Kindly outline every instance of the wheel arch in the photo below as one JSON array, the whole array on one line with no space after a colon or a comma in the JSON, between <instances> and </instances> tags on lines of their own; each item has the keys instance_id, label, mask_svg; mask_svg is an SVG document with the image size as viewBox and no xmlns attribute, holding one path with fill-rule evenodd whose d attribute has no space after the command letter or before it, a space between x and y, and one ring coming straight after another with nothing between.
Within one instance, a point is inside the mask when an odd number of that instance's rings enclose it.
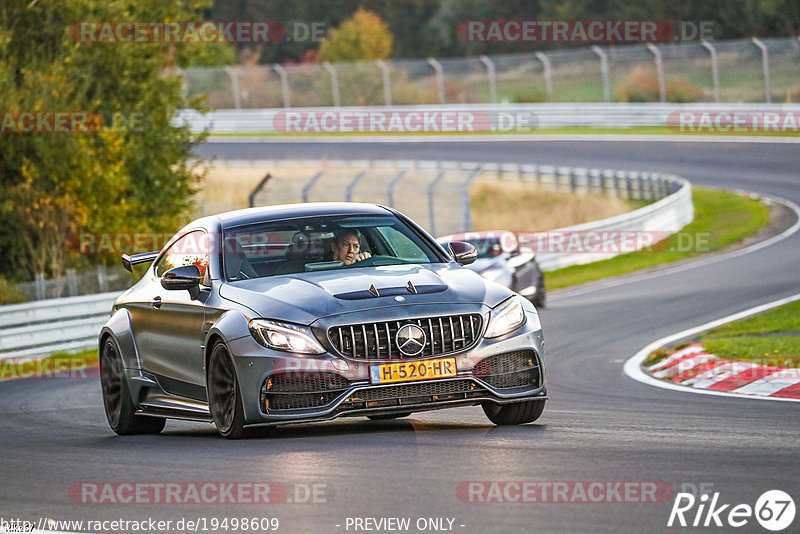
<instances>
[{"instance_id":1,"label":"wheel arch","mask_svg":"<svg viewBox=\"0 0 800 534\"><path fill-rule=\"evenodd\" d=\"M111 317L103 326L98 338L98 350L101 351L107 339L111 338L116 343L123 361L124 368L137 370L141 369L140 365L139 354L133 334L130 314L127 309L121 308L115 312Z\"/></svg>"}]
</instances>

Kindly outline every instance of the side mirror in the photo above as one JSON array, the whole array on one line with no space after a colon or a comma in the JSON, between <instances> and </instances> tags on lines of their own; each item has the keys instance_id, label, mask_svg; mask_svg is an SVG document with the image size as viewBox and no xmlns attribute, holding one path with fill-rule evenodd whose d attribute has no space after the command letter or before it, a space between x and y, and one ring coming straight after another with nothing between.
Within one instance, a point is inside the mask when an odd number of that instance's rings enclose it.
<instances>
[{"instance_id":1,"label":"side mirror","mask_svg":"<svg viewBox=\"0 0 800 534\"><path fill-rule=\"evenodd\" d=\"M201 283L202 279L198 265L189 265L174 268L165 272L161 279L161 284L164 289L171 290L191 290L197 287Z\"/></svg>"},{"instance_id":2,"label":"side mirror","mask_svg":"<svg viewBox=\"0 0 800 534\"><path fill-rule=\"evenodd\" d=\"M472 264L477 258L477 250L472 244L460 241L451 241L448 245L451 254L457 263L464 265Z\"/></svg>"}]
</instances>

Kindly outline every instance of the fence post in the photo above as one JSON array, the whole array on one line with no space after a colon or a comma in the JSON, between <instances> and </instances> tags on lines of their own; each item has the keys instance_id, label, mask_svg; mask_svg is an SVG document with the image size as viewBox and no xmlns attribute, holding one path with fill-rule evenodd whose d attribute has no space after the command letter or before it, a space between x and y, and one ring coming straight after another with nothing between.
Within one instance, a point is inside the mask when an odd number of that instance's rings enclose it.
<instances>
[{"instance_id":1,"label":"fence post","mask_svg":"<svg viewBox=\"0 0 800 534\"><path fill-rule=\"evenodd\" d=\"M548 57L542 52L536 52L535 57L541 61L543 66L543 72L545 80L545 86L547 98L549 102L553 102L553 93L552 74L551 63Z\"/></svg>"},{"instance_id":2,"label":"fence post","mask_svg":"<svg viewBox=\"0 0 800 534\"><path fill-rule=\"evenodd\" d=\"M68 296L76 296L78 293L76 270L74 269L67 269L66 272Z\"/></svg>"},{"instance_id":3,"label":"fence post","mask_svg":"<svg viewBox=\"0 0 800 534\"><path fill-rule=\"evenodd\" d=\"M251 192L248 197L248 203L249 207L255 207L255 200L257 196L261 191L266 184L271 178L271 174L268 172Z\"/></svg>"},{"instance_id":4,"label":"fence post","mask_svg":"<svg viewBox=\"0 0 800 534\"><path fill-rule=\"evenodd\" d=\"M446 102L446 97L444 81L444 76L443 69L440 63L434 58L428 58L427 63L434 69L435 73L439 103L444 105Z\"/></svg>"},{"instance_id":5,"label":"fence post","mask_svg":"<svg viewBox=\"0 0 800 534\"><path fill-rule=\"evenodd\" d=\"M606 52L597 45L593 45L591 49L600 59L601 65L601 73L603 85L603 97L605 102L611 102L610 89L609 71L608 64L608 58Z\"/></svg>"},{"instance_id":6,"label":"fence post","mask_svg":"<svg viewBox=\"0 0 800 534\"><path fill-rule=\"evenodd\" d=\"M291 98L289 85L288 80L288 73L282 66L278 64L274 64L273 67L278 74L281 80L281 84L283 104L284 107L287 108L291 107Z\"/></svg>"},{"instance_id":7,"label":"fence post","mask_svg":"<svg viewBox=\"0 0 800 534\"><path fill-rule=\"evenodd\" d=\"M660 50L656 46L651 43L647 43L647 49L653 54L656 68L659 91L659 101L663 103L666 102L666 84L664 75L663 58Z\"/></svg>"},{"instance_id":8,"label":"fence post","mask_svg":"<svg viewBox=\"0 0 800 534\"><path fill-rule=\"evenodd\" d=\"M314 175L305 185L302 190L302 202L308 202L309 193L314 186L323 175L325 171L320 171Z\"/></svg>"},{"instance_id":9,"label":"fence post","mask_svg":"<svg viewBox=\"0 0 800 534\"><path fill-rule=\"evenodd\" d=\"M390 207L395 207L394 191L396 187L403 178L407 172L407 168L399 171L387 186L387 190L388 202Z\"/></svg>"},{"instance_id":10,"label":"fence post","mask_svg":"<svg viewBox=\"0 0 800 534\"><path fill-rule=\"evenodd\" d=\"M719 103L721 101L719 81L718 58L716 50L711 43L704 39L700 43L709 51L711 59L712 77L714 92L715 102Z\"/></svg>"},{"instance_id":11,"label":"fence post","mask_svg":"<svg viewBox=\"0 0 800 534\"><path fill-rule=\"evenodd\" d=\"M355 188L358 184L364 177L366 175L366 171L362 171L357 173L353 180L350 182L346 188L346 193L345 197L347 202L352 201L352 195Z\"/></svg>"},{"instance_id":12,"label":"fence post","mask_svg":"<svg viewBox=\"0 0 800 534\"><path fill-rule=\"evenodd\" d=\"M99 292L103 293L108 291L108 281L106 271L106 266L101 264L97 268L97 272L98 286Z\"/></svg>"},{"instance_id":13,"label":"fence post","mask_svg":"<svg viewBox=\"0 0 800 534\"><path fill-rule=\"evenodd\" d=\"M45 279L43 273L36 273L35 278L36 300L42 300L46 298L45 289Z\"/></svg>"},{"instance_id":14,"label":"fence post","mask_svg":"<svg viewBox=\"0 0 800 534\"><path fill-rule=\"evenodd\" d=\"M380 60L376 60L375 63L382 72L385 106L392 106L392 94L390 74L390 70L388 65L384 61Z\"/></svg>"},{"instance_id":15,"label":"fence post","mask_svg":"<svg viewBox=\"0 0 800 534\"><path fill-rule=\"evenodd\" d=\"M477 168L470 173L462 185L462 219L459 231L472 231L472 226L470 204L469 189L474 180L480 175L483 170L483 166L481 163Z\"/></svg>"},{"instance_id":16,"label":"fence post","mask_svg":"<svg viewBox=\"0 0 800 534\"><path fill-rule=\"evenodd\" d=\"M436 236L435 221L435 210L434 203L435 187L445 175L445 170L440 170L435 177L429 184L427 190L429 209L429 215L430 233L434 236Z\"/></svg>"},{"instance_id":17,"label":"fence post","mask_svg":"<svg viewBox=\"0 0 800 534\"><path fill-rule=\"evenodd\" d=\"M489 57L485 55L481 55L479 59L485 65L487 69L487 73L489 84L490 95L490 99L492 103L497 103L498 99L496 81L496 74L495 65Z\"/></svg>"},{"instance_id":18,"label":"fence post","mask_svg":"<svg viewBox=\"0 0 800 534\"><path fill-rule=\"evenodd\" d=\"M234 106L237 110L241 109L241 97L238 78L237 73L235 68L230 66L226 66L223 70L227 73L231 80L231 86L233 94Z\"/></svg>"},{"instance_id":19,"label":"fence post","mask_svg":"<svg viewBox=\"0 0 800 534\"><path fill-rule=\"evenodd\" d=\"M768 50L765 44L759 39L753 36L752 41L761 51L765 92L765 99L766 103L771 103L770 71L769 66Z\"/></svg>"},{"instance_id":20,"label":"fence post","mask_svg":"<svg viewBox=\"0 0 800 534\"><path fill-rule=\"evenodd\" d=\"M333 105L335 107L340 107L341 105L338 78L337 72L333 64L329 62L324 62L323 67L329 72L331 80L332 91Z\"/></svg>"}]
</instances>

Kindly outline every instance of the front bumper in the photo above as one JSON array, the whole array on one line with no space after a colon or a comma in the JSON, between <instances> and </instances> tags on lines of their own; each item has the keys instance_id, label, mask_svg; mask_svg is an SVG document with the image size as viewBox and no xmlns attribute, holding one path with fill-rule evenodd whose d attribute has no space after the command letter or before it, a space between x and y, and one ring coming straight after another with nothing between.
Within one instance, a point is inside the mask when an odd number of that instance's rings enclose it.
<instances>
[{"instance_id":1,"label":"front bumper","mask_svg":"<svg viewBox=\"0 0 800 534\"><path fill-rule=\"evenodd\" d=\"M490 402L499 404L546 399L544 344L541 328L535 311L527 308L528 320L517 330L496 339L483 339L469 350L451 355L456 361L457 372L455 377L374 385L369 381L369 368L372 364L389 362L346 359L332 353L315 356L298 356L264 348L248 336L228 342L237 371L247 424L274 425L292 423L322 421L343 417L415 412Z\"/></svg>"}]
</instances>

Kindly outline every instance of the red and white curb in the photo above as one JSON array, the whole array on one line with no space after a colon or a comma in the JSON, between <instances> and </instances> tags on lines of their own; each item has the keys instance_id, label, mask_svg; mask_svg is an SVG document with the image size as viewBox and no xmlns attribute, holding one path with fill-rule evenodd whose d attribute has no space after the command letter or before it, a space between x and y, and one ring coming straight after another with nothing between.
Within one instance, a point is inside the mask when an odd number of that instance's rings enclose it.
<instances>
[{"instance_id":1,"label":"red and white curb","mask_svg":"<svg viewBox=\"0 0 800 534\"><path fill-rule=\"evenodd\" d=\"M741 362L723 359L705 351L702 344L696 342L673 353L666 359L644 369L654 377L694 388L736 393L740 394L800 399L800 368L786 368L761 365L750 362Z\"/></svg>"},{"instance_id":2,"label":"red and white curb","mask_svg":"<svg viewBox=\"0 0 800 534\"><path fill-rule=\"evenodd\" d=\"M666 359L646 369L641 365L648 355L657 349L715 327L757 314L800 299L800 293L764 304L664 337L649 344L625 362L623 370L626 375L637 381L665 389L711 395L778 401L800 402L800 369L765 366L752 363L724 360L705 352L701 344L693 344L673 353Z\"/></svg>"}]
</instances>

